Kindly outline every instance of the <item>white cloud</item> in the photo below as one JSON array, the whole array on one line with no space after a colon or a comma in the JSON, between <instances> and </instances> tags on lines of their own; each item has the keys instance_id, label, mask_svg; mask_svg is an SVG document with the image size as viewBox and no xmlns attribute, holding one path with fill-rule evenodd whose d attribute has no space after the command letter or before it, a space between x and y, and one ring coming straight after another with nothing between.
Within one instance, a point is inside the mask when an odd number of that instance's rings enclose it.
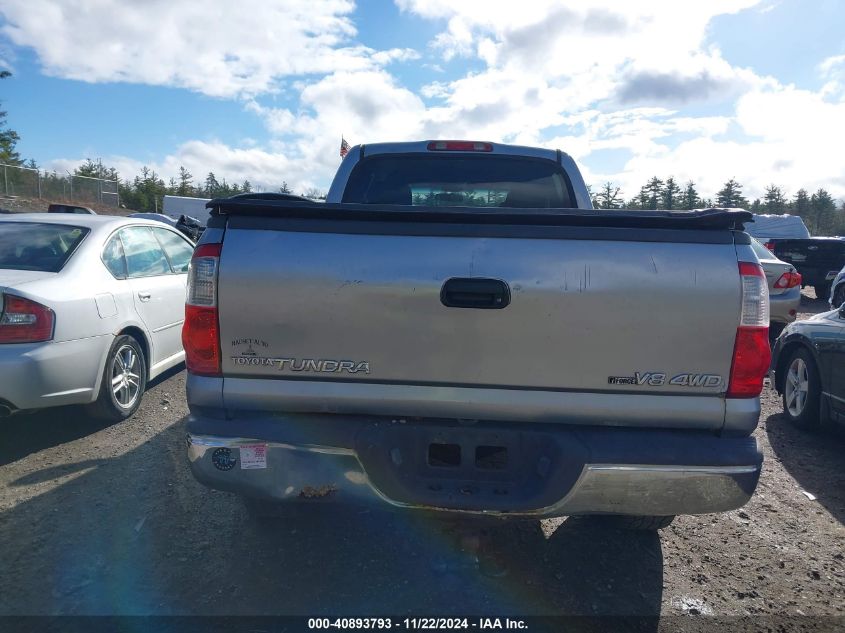
<instances>
[{"instance_id":1,"label":"white cloud","mask_svg":"<svg viewBox=\"0 0 845 633\"><path fill-rule=\"evenodd\" d=\"M822 88L821 93L826 96L833 97L838 96L845 97L845 54L826 58L818 67L821 77L827 81Z\"/></svg>"},{"instance_id":2,"label":"white cloud","mask_svg":"<svg viewBox=\"0 0 845 633\"><path fill-rule=\"evenodd\" d=\"M668 0L594 0L564 6L553 0L518 3L505 0L395 0L402 10L443 23L444 29L430 44L446 59L471 55L485 62L487 69L449 83L437 82L425 87L424 96L443 101L443 107L429 109L429 119L456 124L460 130L480 131L562 148L582 161L598 150L618 150L629 157L621 172L593 173L585 167L588 183L615 179L631 197L644 181L654 175L696 180L709 196L733 175L746 184L746 193L759 196L772 180L792 189L826 187L839 196L845 195L843 162L837 153L843 145L845 55L827 58L817 68L827 83L819 93L798 90L729 63L707 36L712 18L761 5L760 0L720 0L703 4ZM688 116L676 108L705 103L721 105L719 116ZM545 130L559 127L570 130L551 139Z\"/></svg>"},{"instance_id":3,"label":"white cloud","mask_svg":"<svg viewBox=\"0 0 845 633\"><path fill-rule=\"evenodd\" d=\"M759 195L773 181L793 192L800 186L825 187L838 196L845 196L845 171L839 154L845 143L845 56L828 57L815 69L826 85L818 92L799 90L730 63L710 38L708 29L716 16L772 5L759 0L715 0L708 2L595 0L565 4L552 0L517 3L509 0L395 0L403 12L443 25L430 42L426 67L442 58L448 71L463 58L472 58L477 70L411 90L399 80L389 64L420 59L419 52L404 48L376 51L357 42L350 1L334 0L324 3L247 0L218 9L177 0L156 4L157 20L139 19L152 5L99 1L96 11L78 0L74 10L56 0L4 0L5 34L16 44L34 47L49 73L94 81L118 80L180 86L215 96L244 97L245 110L263 119L271 140L234 146L190 140L152 166L169 178L183 164L201 178L210 170L232 181L249 180L270 190L285 180L298 192L310 186L326 188L338 164L341 133L352 143L437 138L464 138L558 147L595 166L593 152L616 152L626 160L620 172L585 168L587 182L617 181L629 199L651 175L697 181L702 194L710 196L731 176L743 182L750 197ZM281 108L261 96L276 89L284 77L296 99ZM141 165L128 158L116 157L109 162L133 175ZM118 18L92 24L95 12ZM710 113L705 117L687 108L705 105Z\"/></svg>"},{"instance_id":4,"label":"white cloud","mask_svg":"<svg viewBox=\"0 0 845 633\"><path fill-rule=\"evenodd\" d=\"M845 119L845 102L827 102L821 94L789 87L779 87L749 92L738 100L735 117L680 118L658 113L600 115L591 120L585 133L579 137L554 139L562 146L572 142L576 157L587 158L593 150L612 147L628 149L632 155L619 173L587 173L588 182L597 184L608 179L620 184L626 197L633 197L648 178L656 175L662 178L672 175L680 182L695 180L702 195L711 196L732 176L745 186L744 193L751 198L762 196L766 186L773 183L784 187L791 196L800 186L812 191L824 187L836 197L845 197L845 174L841 152L845 139L845 129L839 122ZM671 144L659 142L661 138L673 133L692 133L691 137ZM730 124L738 126L743 140L720 138Z\"/></svg>"},{"instance_id":5,"label":"white cloud","mask_svg":"<svg viewBox=\"0 0 845 633\"><path fill-rule=\"evenodd\" d=\"M349 14L355 9L352 0L247 0L213 3L184 0L153 0L142 2L131 0L3 0L0 11L6 21L1 31L13 44L34 49L46 73L59 77L91 82L117 81L181 87L216 97L259 94L275 90L279 78L307 74L370 69L395 61L414 59L417 54L404 48L379 52L351 41L357 33Z\"/></svg>"}]
</instances>

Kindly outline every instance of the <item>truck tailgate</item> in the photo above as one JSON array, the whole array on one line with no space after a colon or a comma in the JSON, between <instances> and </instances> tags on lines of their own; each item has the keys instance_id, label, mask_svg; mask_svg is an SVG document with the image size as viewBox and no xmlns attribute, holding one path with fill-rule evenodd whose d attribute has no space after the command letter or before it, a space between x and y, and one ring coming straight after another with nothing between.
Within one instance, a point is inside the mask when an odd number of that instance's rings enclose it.
<instances>
[{"instance_id":1,"label":"truck tailgate","mask_svg":"<svg viewBox=\"0 0 845 633\"><path fill-rule=\"evenodd\" d=\"M741 299L736 252L731 231L688 232L689 241L679 241L679 231L623 231L606 228L557 232L548 238L512 234L480 235L375 234L363 231L294 229L282 218L229 218L218 273L224 398L261 400L263 408L272 408L273 381L332 381L336 388L322 390L318 404L303 398L303 408L342 412L351 386L358 382L373 402L372 412L385 412L378 404L378 386L416 388L414 399L440 405L435 411L470 417L475 409L454 391L466 388L511 392L514 399L539 391L580 396L601 409L602 398L616 394L669 395L692 399L677 403L695 410L686 417L696 426L719 427L724 417L723 397L728 379ZM449 279L498 280L507 284L511 302L501 310L446 306L440 293ZM416 410L396 404L396 414L413 414ZM249 388L240 379L261 381ZM636 417L630 409L617 414ZM490 410L479 406L479 416Z\"/></svg>"}]
</instances>

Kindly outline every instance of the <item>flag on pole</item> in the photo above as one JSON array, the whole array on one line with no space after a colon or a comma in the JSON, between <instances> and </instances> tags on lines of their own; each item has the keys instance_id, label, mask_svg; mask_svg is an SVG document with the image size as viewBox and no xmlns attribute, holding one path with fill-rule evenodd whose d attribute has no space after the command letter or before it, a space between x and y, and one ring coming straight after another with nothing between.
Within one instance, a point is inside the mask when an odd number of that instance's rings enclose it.
<instances>
[{"instance_id":1,"label":"flag on pole","mask_svg":"<svg viewBox=\"0 0 845 633\"><path fill-rule=\"evenodd\" d=\"M340 154L341 158L345 157L347 154L350 148L350 146L346 140L342 137L340 148Z\"/></svg>"}]
</instances>

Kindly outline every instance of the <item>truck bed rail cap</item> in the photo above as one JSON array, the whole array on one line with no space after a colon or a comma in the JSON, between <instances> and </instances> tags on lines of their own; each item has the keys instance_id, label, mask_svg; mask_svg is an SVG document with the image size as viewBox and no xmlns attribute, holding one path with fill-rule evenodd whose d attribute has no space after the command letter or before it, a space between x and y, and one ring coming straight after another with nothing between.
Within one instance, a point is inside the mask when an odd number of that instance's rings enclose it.
<instances>
[{"instance_id":1,"label":"truck bed rail cap","mask_svg":"<svg viewBox=\"0 0 845 633\"><path fill-rule=\"evenodd\" d=\"M206 205L214 216L236 215L325 220L452 223L471 224L571 226L599 226L645 228L704 229L743 229L745 223L753 221L752 213L742 210L712 208L691 211L556 209L541 208L533 209L460 207L436 207L312 202L285 194L265 195L260 197L243 196L213 199Z\"/></svg>"}]
</instances>

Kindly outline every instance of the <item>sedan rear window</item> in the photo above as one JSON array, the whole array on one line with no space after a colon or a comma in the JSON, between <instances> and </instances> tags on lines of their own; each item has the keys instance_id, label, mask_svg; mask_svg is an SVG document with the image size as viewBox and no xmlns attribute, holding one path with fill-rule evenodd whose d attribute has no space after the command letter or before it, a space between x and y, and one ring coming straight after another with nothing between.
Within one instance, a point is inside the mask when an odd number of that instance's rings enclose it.
<instances>
[{"instance_id":1,"label":"sedan rear window","mask_svg":"<svg viewBox=\"0 0 845 633\"><path fill-rule=\"evenodd\" d=\"M774 254L770 251L757 240L752 237L751 240L751 244L752 248L760 261L777 259Z\"/></svg>"},{"instance_id":2,"label":"sedan rear window","mask_svg":"<svg viewBox=\"0 0 845 633\"><path fill-rule=\"evenodd\" d=\"M511 156L447 156L440 154L433 156L413 154L409 155L381 155L363 159L352 171L343 196L343 202L365 204L387 204L413 206L460 206L516 208L574 208L567 178L559 165L550 160Z\"/></svg>"},{"instance_id":3,"label":"sedan rear window","mask_svg":"<svg viewBox=\"0 0 845 633\"><path fill-rule=\"evenodd\" d=\"M50 272L59 272L90 230L83 227L43 223L15 222L1 222L0 227L0 269L11 269Z\"/></svg>"}]
</instances>

